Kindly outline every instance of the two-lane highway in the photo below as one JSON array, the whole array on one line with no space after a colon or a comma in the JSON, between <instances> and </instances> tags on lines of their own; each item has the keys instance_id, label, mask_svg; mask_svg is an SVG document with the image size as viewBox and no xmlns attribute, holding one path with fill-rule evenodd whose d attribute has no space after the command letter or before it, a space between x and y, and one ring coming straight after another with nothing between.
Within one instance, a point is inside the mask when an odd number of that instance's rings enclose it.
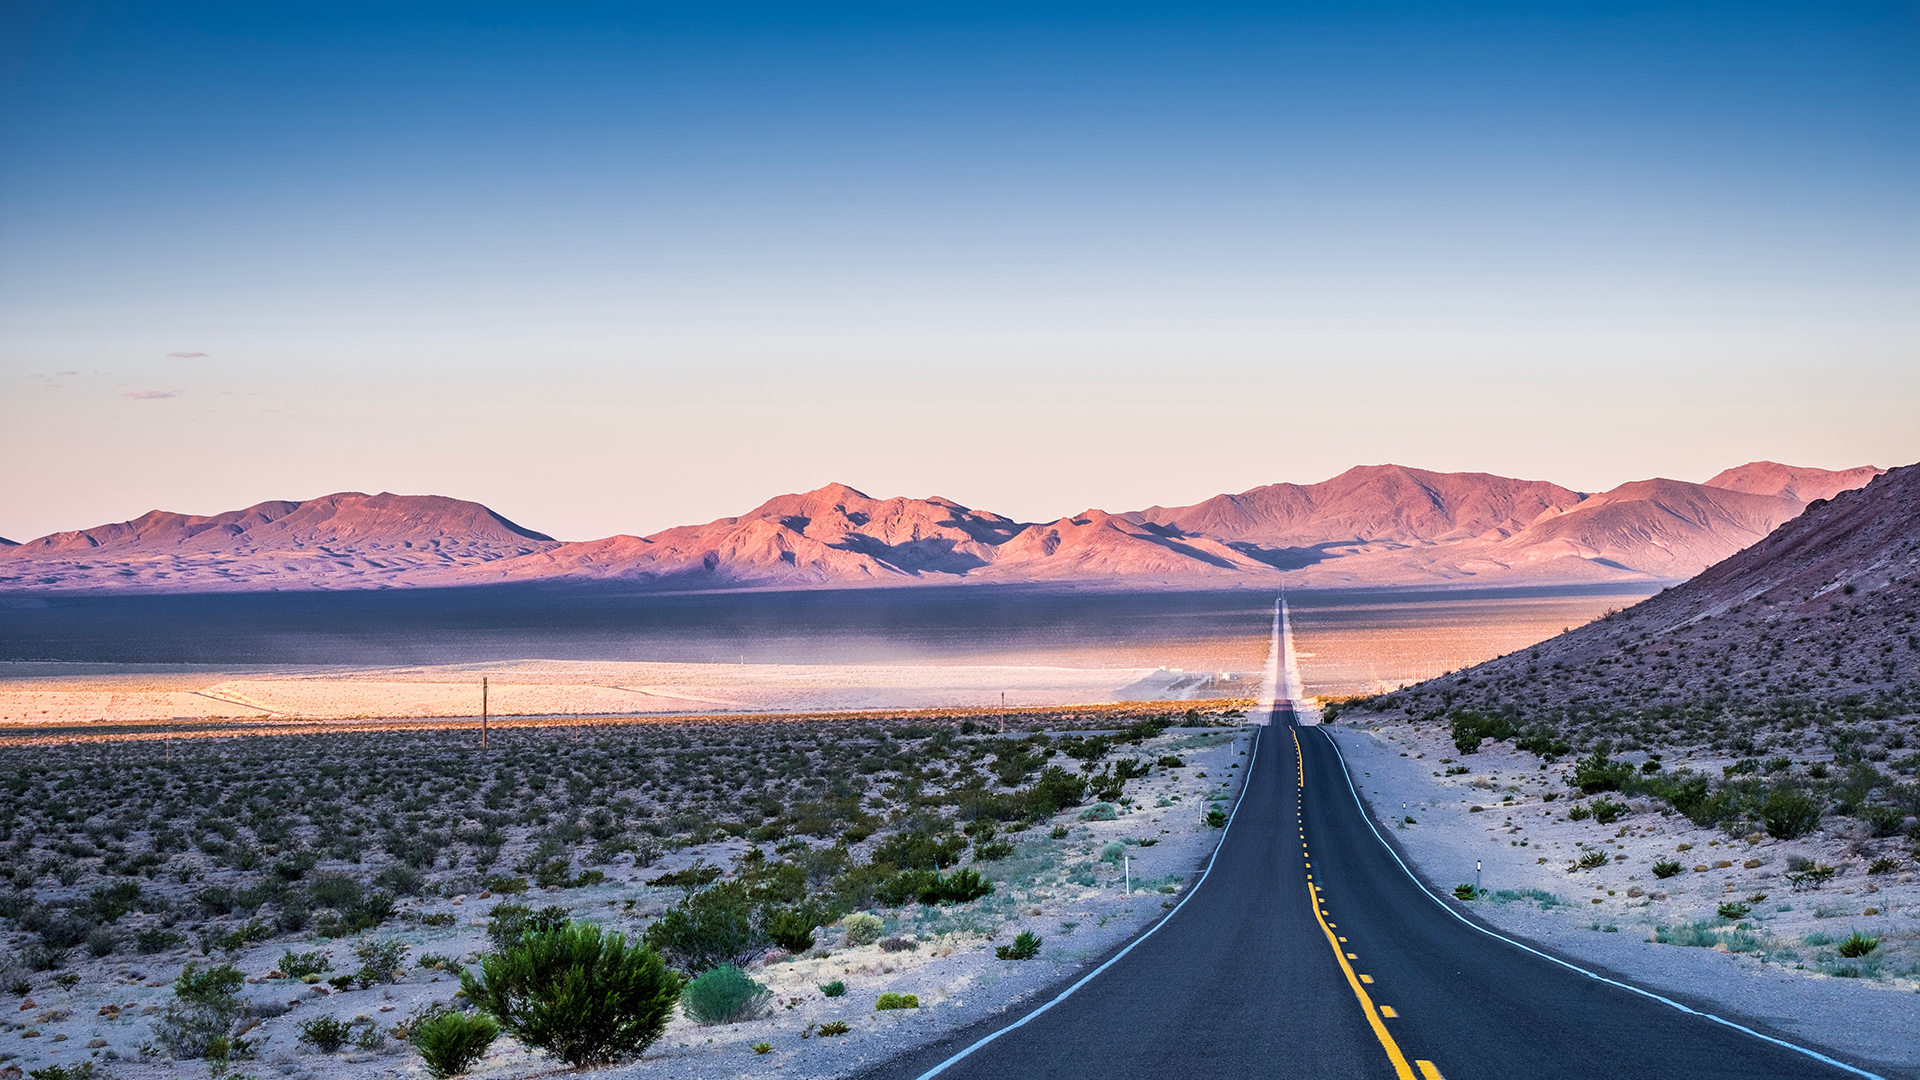
<instances>
[{"instance_id":1,"label":"two-lane highway","mask_svg":"<svg viewBox=\"0 0 1920 1080\"><path fill-rule=\"evenodd\" d=\"M1164 921L1039 1008L983 1022L936 1045L896 1059L870 1075L901 1080L936 1075L953 1080L1166 1077L1518 1078L1522 1077L1675 1078L1835 1077L1871 1075L1756 1036L1598 978L1485 932L1457 915L1412 877L1366 817L1331 738L1319 727L1295 727L1291 712L1277 712L1258 737L1240 800L1209 870Z\"/></svg>"}]
</instances>

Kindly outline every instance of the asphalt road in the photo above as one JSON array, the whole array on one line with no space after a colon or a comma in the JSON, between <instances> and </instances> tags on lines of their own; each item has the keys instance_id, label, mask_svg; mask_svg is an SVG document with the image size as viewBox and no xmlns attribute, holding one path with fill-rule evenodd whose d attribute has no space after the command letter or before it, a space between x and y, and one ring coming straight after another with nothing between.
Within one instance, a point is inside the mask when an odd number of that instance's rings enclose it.
<instances>
[{"instance_id":1,"label":"asphalt road","mask_svg":"<svg viewBox=\"0 0 1920 1080\"><path fill-rule=\"evenodd\" d=\"M1212 869L1171 917L1098 974L1036 1016L1026 1007L889 1062L869 1077L908 1080L938 1069L943 1080L1304 1077L1323 1078L1671 1078L1839 1077L1860 1075L1583 974L1474 929L1421 889L1367 822L1331 741L1320 729L1294 727L1291 714L1276 714L1257 740L1247 783Z\"/></svg>"}]
</instances>

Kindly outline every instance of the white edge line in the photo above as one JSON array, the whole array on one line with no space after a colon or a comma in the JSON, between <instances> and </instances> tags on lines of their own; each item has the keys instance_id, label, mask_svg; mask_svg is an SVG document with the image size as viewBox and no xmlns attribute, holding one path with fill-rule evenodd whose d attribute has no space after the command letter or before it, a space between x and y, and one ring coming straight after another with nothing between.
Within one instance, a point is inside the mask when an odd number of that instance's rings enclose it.
<instances>
[{"instance_id":1,"label":"white edge line","mask_svg":"<svg viewBox=\"0 0 1920 1080\"><path fill-rule=\"evenodd\" d=\"M922 1073L915 1080L929 1080L1005 1034L1024 1026L1057 1005L1120 960L1171 920L1198 891L1211 872L1251 783L1251 770L1250 766L1241 791L1222 831L1221 838L1200 877L1176 906L1149 929L1137 937L1108 960L1069 986L1055 997L1018 1020L983 1037ZM1261 727L1256 726L1254 748L1249 765L1256 759Z\"/></svg>"},{"instance_id":2,"label":"white edge line","mask_svg":"<svg viewBox=\"0 0 1920 1080\"><path fill-rule=\"evenodd\" d=\"M1840 1061L1809 1048L1759 1032L1736 1022L1698 1010L1652 991L1601 975L1469 920L1434 893L1411 870L1381 834L1358 794L1343 755L1331 735L1323 729L1361 814L1378 840L1420 890L1451 916L1474 930L1585 976L1666 1005L1687 1014L1701 1017L1767 1042L1799 1053L1868 1080L1886 1080L1886 1078Z\"/></svg>"}]
</instances>

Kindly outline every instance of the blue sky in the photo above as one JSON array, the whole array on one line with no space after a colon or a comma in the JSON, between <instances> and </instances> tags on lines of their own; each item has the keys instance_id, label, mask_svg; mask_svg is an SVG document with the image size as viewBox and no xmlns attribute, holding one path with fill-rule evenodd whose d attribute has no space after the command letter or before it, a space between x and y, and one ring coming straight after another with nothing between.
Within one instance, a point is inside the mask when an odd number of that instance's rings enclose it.
<instances>
[{"instance_id":1,"label":"blue sky","mask_svg":"<svg viewBox=\"0 0 1920 1080\"><path fill-rule=\"evenodd\" d=\"M665 5L145 5L10 4L0 16L0 534L17 539L165 508L201 512L344 489L430 491L480 500L528 525L575 539L738 513L769 495L839 479L876 495L937 493L1024 518L1179 501L1381 461L1542 477L1593 490L1654 473L1693 479L1756 457L1836 467L1920 457L1920 17L1912 5Z\"/></svg>"}]
</instances>

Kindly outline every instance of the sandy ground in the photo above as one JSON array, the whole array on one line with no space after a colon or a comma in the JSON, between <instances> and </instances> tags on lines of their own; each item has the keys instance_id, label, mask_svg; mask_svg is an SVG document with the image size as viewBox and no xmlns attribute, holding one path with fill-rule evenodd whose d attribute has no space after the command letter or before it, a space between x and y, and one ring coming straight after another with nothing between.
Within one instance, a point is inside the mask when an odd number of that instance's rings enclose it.
<instances>
[{"instance_id":1,"label":"sandy ground","mask_svg":"<svg viewBox=\"0 0 1920 1080\"><path fill-rule=\"evenodd\" d=\"M1187 768L1162 770L1129 786L1132 805L1117 807L1115 820L1082 820L1083 806L1013 835L1015 857L979 867L995 884L995 895L967 905L878 910L888 935L911 940L913 948L849 947L839 926L829 927L805 957L767 956L751 972L775 994L765 1019L705 1028L677 1015L664 1036L639 1061L595 1075L711 1079L777 1074L798 1077L841 1077L988 1016L1015 1008L1162 916L1190 886L1222 833L1203 824L1204 813L1236 796L1253 729L1173 730L1140 748L1144 755L1179 754ZM408 901L405 918L370 936L394 936L408 944L410 968L398 984L332 993L291 980L269 978L285 943L243 950L232 961L250 977L243 998L294 1005L249 1033L259 1050L242 1071L266 1077L426 1077L418 1057L401 1042L325 1055L298 1044L300 1023L324 1015L390 1026L430 1001L449 1001L458 983L447 971L420 966L426 954L466 962L486 949L486 913L501 897L461 896ZM80 958L68 968L82 977L70 990L57 987L43 973L11 1021L0 1015L0 1060L29 1070L90 1059L110 1064L124 1080L157 1080L198 1073L205 1065L140 1056L183 962L208 958L179 950L151 957ZM701 860L730 866L747 845L731 842L681 850L644 870L616 863L610 882L585 888L546 891L517 899L535 906L562 904L575 914L634 934L678 899L679 889L647 887L646 880ZM565 1066L502 1038L471 1075L487 1078L559 1075ZM992 950L1024 929L1044 938L1040 957L1024 962L996 960ZM354 970L353 941L318 940L295 947L330 952L336 972ZM878 1012L874 1001L883 991L918 995L917 1009ZM432 913L452 914L456 925L429 929L417 917ZM844 1036L820 1037L817 1026L836 1019L851 1025ZM848 985L844 996L828 999L819 987L837 978ZM1119 844L1128 858L1102 858ZM1054 824L1067 828L1065 839L1051 839ZM762 1041L772 1046L764 1056L751 1048ZM146 916L128 916L130 931Z\"/></svg>"},{"instance_id":2,"label":"sandy ground","mask_svg":"<svg viewBox=\"0 0 1920 1080\"><path fill-rule=\"evenodd\" d=\"M495 716L629 715L732 712L815 712L899 708L1036 706L1248 696L1256 689L1251 676L1148 668L1088 668L1006 665L815 665L530 661L496 664L382 668L274 668L243 670L184 667L110 668L98 665L0 664L0 724L119 722L214 718L360 719L478 716L482 677L488 680L488 710Z\"/></svg>"},{"instance_id":3,"label":"sandy ground","mask_svg":"<svg viewBox=\"0 0 1920 1080\"><path fill-rule=\"evenodd\" d=\"M1821 834L1786 843L1759 837L1735 839L1639 804L1612 825L1566 819L1565 762L1542 769L1538 758L1499 743L1459 756L1442 726L1391 723L1360 730L1330 727L1376 820L1398 840L1421 874L1440 892L1475 881L1475 862L1483 864L1481 886L1494 895L1470 905L1487 922L1564 955L1733 1019L1751 1018L1782 1035L1849 1052L1889 1076L1920 1076L1920 889L1909 861L1898 874L1870 875L1845 838ZM1883 938L1881 977L1836 978L1827 973L1844 966L1818 938L1841 939L1856 929ZM1757 946L1745 951L1655 943L1658 930L1704 923L1723 935L1745 925ZM1783 876L1790 854L1838 866L1841 874L1819 890L1795 890ZM1599 869L1568 870L1580 852L1604 849L1610 861ZM1752 913L1737 921L1715 918L1720 903L1747 903ZM1680 861L1686 869L1662 881L1650 871L1659 860ZM1526 889L1557 897L1558 904L1520 895ZM1446 769L1465 764L1470 771L1447 777Z\"/></svg>"}]
</instances>

